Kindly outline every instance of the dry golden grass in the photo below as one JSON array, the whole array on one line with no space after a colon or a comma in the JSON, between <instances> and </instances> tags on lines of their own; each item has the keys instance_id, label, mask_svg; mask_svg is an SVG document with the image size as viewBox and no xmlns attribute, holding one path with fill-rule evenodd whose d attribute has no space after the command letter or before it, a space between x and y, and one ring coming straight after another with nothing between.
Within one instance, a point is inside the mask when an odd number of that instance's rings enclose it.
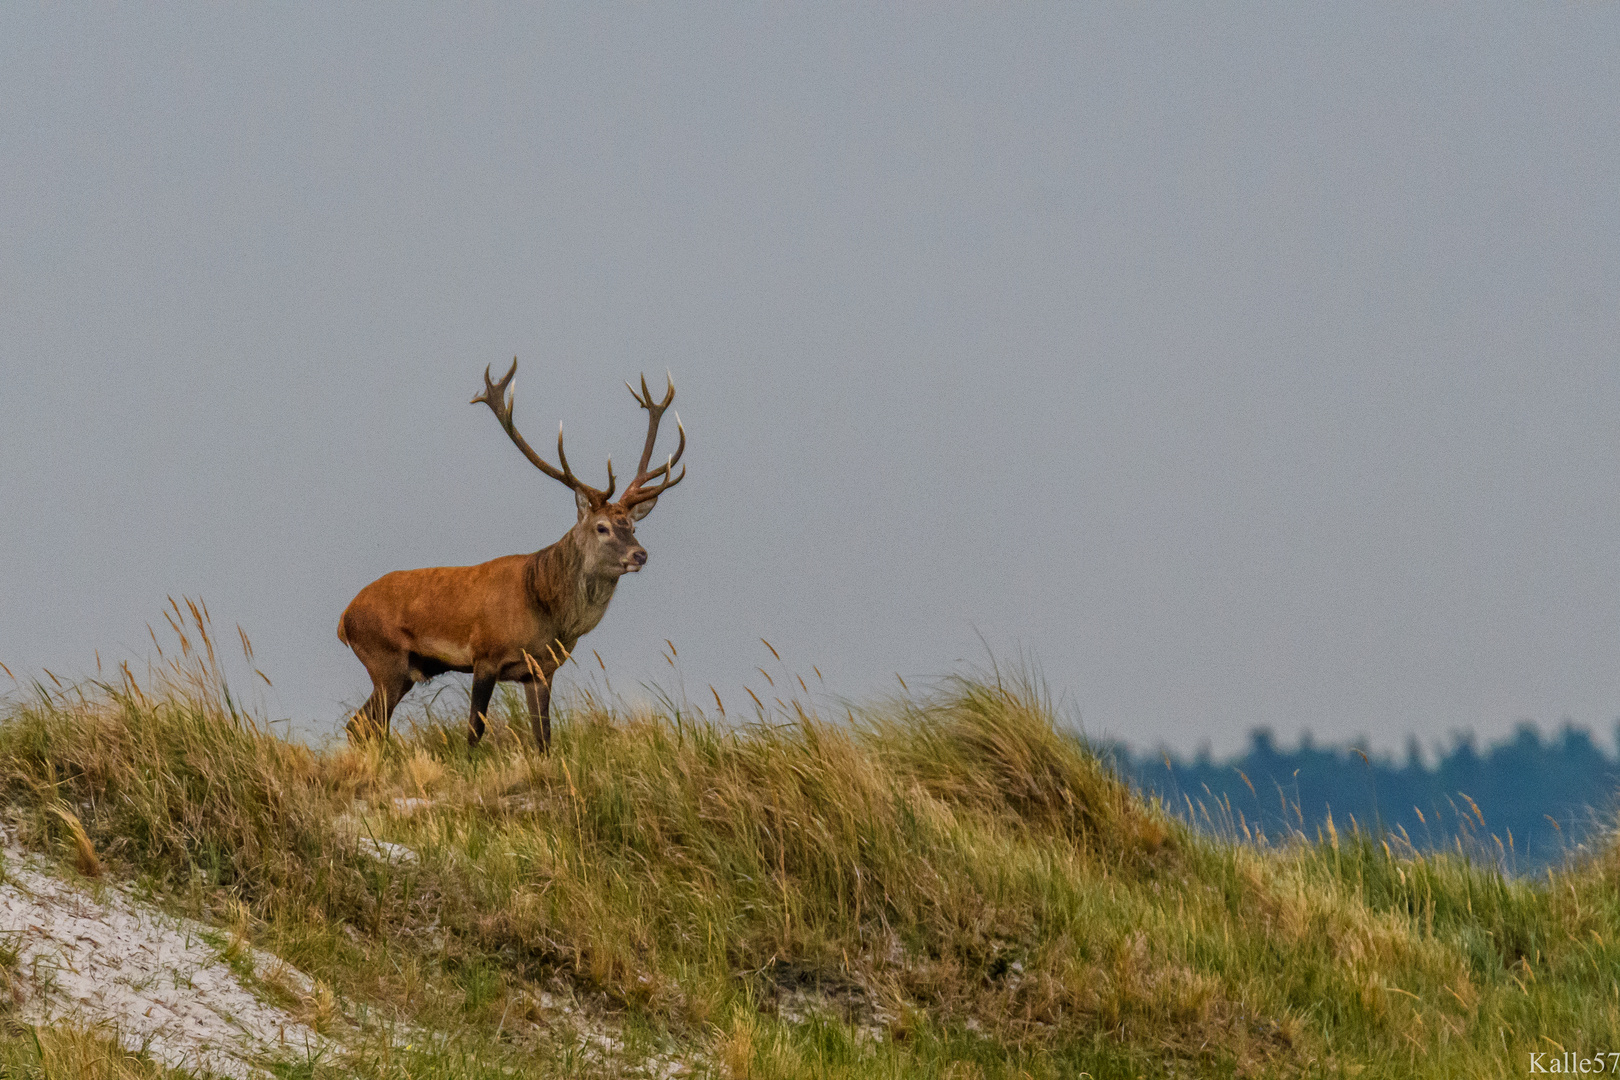
<instances>
[{"instance_id":1,"label":"dry golden grass","mask_svg":"<svg viewBox=\"0 0 1620 1080\"><path fill-rule=\"evenodd\" d=\"M460 1065L415 1059L418 1074L477 1075L483 1061L541 1076L569 1066L539 1052L548 1017L533 1002L553 990L632 1040L677 1048L728 1076L1511 1075L1545 1042L1620 1046L1620 851L1530 882L1447 856L1396 855L1358 831L1263 849L1200 836L1135 795L1068 731L1029 683L965 679L831 722L797 699L765 723L733 726L688 709L615 711L587 701L561 711L552 755L534 754L515 715L476 749L429 713L392 744L315 750L271 734L234 706L195 624L166 684L143 689L131 679L14 704L0 730L0 776L12 819L30 843L79 855L80 836L111 874L136 877L314 974L322 985L301 1007L316 1026L332 1027L349 1001L483 1044ZM418 861L387 865L365 854L362 836L410 846ZM79 806L79 834L54 807Z\"/></svg>"},{"instance_id":2,"label":"dry golden grass","mask_svg":"<svg viewBox=\"0 0 1620 1080\"><path fill-rule=\"evenodd\" d=\"M74 851L74 864L79 873L86 877L95 878L101 875L102 867L97 853L80 820L66 805L59 803L51 807L51 811L66 828Z\"/></svg>"},{"instance_id":3,"label":"dry golden grass","mask_svg":"<svg viewBox=\"0 0 1620 1080\"><path fill-rule=\"evenodd\" d=\"M152 1080L175 1075L143 1058L122 1049L108 1032L59 1024L37 1027L12 1023L0 1038L0 1076L12 1080Z\"/></svg>"}]
</instances>

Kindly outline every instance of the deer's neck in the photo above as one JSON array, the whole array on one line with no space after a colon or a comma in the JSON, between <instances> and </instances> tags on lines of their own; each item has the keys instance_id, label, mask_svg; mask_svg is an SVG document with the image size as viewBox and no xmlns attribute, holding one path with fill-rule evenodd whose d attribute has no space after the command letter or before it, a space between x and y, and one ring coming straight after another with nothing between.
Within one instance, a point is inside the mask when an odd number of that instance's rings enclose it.
<instances>
[{"instance_id":1,"label":"deer's neck","mask_svg":"<svg viewBox=\"0 0 1620 1080\"><path fill-rule=\"evenodd\" d=\"M604 615L615 590L618 578L593 576L586 573L586 562L575 531L571 531L552 545L536 553L531 559L528 577L529 590L535 606L551 622L558 637L577 639L595 627Z\"/></svg>"}]
</instances>

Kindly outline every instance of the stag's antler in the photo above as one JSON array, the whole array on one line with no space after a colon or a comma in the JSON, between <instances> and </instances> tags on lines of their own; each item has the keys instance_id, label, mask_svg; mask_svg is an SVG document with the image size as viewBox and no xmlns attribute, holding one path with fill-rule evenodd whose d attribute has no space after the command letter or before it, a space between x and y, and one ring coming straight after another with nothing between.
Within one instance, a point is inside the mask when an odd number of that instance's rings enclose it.
<instances>
[{"instance_id":1,"label":"stag's antler","mask_svg":"<svg viewBox=\"0 0 1620 1080\"><path fill-rule=\"evenodd\" d=\"M648 467L654 450L662 415L672 402L675 395L672 376L668 376L668 390L662 402L655 404L643 374L640 394L627 382L628 387L640 406L649 412L647 436L637 473L619 500L621 505L628 507L654 499L685 477L685 466L679 475L672 475L672 468L684 452L686 440L683 427L676 415L680 439L676 452L666 458L665 464L649 471ZM645 490L642 485L663 476L663 482Z\"/></svg>"},{"instance_id":2,"label":"stag's antler","mask_svg":"<svg viewBox=\"0 0 1620 1080\"><path fill-rule=\"evenodd\" d=\"M498 383L491 380L489 366L484 373L485 390L473 398L470 403L486 402L510 438L530 462L546 475L564 483L587 497L593 506L600 506L606 503L615 490L616 483L610 458L608 463L609 485L605 491L587 485L572 473L563 450L563 432L560 424L558 438L558 454L562 469L558 470L538 455L515 428L512 413L514 394L509 389L516 372L517 360L514 356L513 366Z\"/></svg>"}]
</instances>

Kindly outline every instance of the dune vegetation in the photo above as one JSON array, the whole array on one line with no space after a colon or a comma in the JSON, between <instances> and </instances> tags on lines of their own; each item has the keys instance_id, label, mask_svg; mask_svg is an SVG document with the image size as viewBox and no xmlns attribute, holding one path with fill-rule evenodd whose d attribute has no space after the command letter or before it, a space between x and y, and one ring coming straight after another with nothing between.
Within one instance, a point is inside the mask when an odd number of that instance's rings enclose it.
<instances>
[{"instance_id":1,"label":"dune vegetation","mask_svg":"<svg viewBox=\"0 0 1620 1080\"><path fill-rule=\"evenodd\" d=\"M420 711L385 745L312 747L274 732L230 696L200 617L158 673L14 693L0 720L0 788L16 842L59 861L61 874L136 881L145 894L284 959L316 980L306 993L273 988L294 1015L342 1047L276 1069L282 1076L459 1077L639 1075L744 1077L1521 1076L1574 1054L1620 1051L1620 849L1612 844L1530 881L1455 854L1423 854L1360 830L1231 841L1200 833L1131 790L1056 717L1033 680L991 675L952 679L926 693L828 716L803 694L740 721L673 701L631 708L582 695L559 710L552 753L536 755L515 698L482 746L469 750L454 709ZM0 1072L60 1076L69 1055L76 1075L159 1075L95 1034L12 1022L0 1039Z\"/></svg>"}]
</instances>

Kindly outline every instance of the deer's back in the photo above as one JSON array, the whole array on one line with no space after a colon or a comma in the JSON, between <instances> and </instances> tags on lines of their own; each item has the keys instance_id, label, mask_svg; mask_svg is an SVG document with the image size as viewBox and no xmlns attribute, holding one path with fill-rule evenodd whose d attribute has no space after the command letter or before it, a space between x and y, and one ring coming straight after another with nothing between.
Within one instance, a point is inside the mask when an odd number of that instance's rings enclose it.
<instances>
[{"instance_id":1,"label":"deer's back","mask_svg":"<svg viewBox=\"0 0 1620 1080\"><path fill-rule=\"evenodd\" d=\"M391 572L368 585L351 601L340 619L338 637L354 648L379 647L437 657L454 667L467 666L486 641L528 638L536 620L526 585L526 566L532 555L512 555L471 566L437 567Z\"/></svg>"}]
</instances>

